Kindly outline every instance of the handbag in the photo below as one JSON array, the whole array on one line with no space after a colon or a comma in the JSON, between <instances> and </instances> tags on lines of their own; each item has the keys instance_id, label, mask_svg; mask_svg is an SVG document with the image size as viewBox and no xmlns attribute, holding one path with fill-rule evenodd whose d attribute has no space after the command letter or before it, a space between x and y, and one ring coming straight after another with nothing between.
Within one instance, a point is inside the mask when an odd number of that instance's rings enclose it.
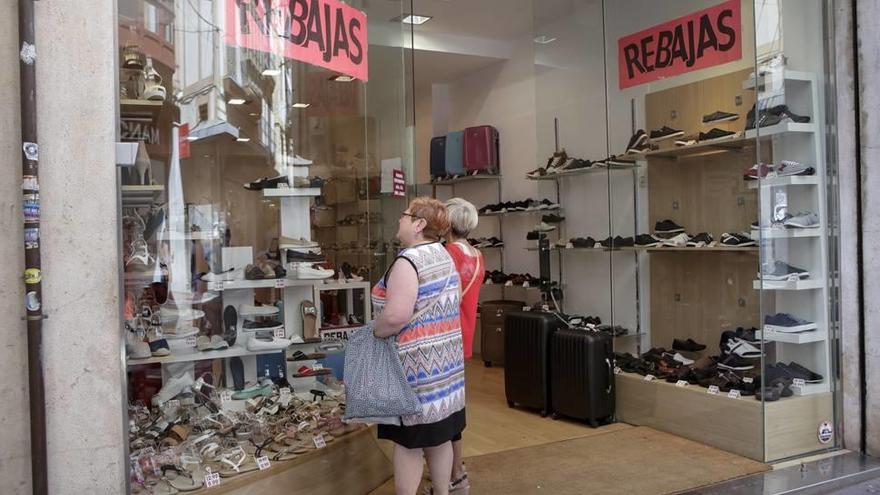
<instances>
[{"instance_id":1,"label":"handbag","mask_svg":"<svg viewBox=\"0 0 880 495\"><path fill-rule=\"evenodd\" d=\"M373 332L373 322L350 334L346 348L344 370L345 368L346 405L343 420L399 425L401 416L408 416L422 413L422 405L414 391L407 381L399 356L396 336L385 338L377 338ZM410 323L435 306L440 299L439 294L435 301L414 314ZM452 275L450 272L443 289L438 294L444 293Z\"/></svg>"}]
</instances>

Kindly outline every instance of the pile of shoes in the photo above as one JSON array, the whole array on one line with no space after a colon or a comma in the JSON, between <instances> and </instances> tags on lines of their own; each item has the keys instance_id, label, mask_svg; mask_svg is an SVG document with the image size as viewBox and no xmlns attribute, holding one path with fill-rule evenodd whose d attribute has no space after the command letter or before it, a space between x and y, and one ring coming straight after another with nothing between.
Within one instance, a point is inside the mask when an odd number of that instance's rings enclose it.
<instances>
[{"instance_id":1,"label":"pile of shoes","mask_svg":"<svg viewBox=\"0 0 880 495\"><path fill-rule=\"evenodd\" d=\"M467 239L468 243L472 246L478 248L504 247L504 242L496 237L492 237L488 238L483 237L475 239L471 238Z\"/></svg>"},{"instance_id":2,"label":"pile of shoes","mask_svg":"<svg viewBox=\"0 0 880 495\"><path fill-rule=\"evenodd\" d=\"M561 205L546 198L539 201L529 198L525 200L512 202L504 202L486 205L478 210L479 215L495 215L505 213L524 211L531 211L554 210L561 208Z\"/></svg>"},{"instance_id":3,"label":"pile of shoes","mask_svg":"<svg viewBox=\"0 0 880 495\"><path fill-rule=\"evenodd\" d=\"M800 176L810 176L815 175L815 168L792 160L783 160L778 164L772 164L758 163L745 170L743 174L743 179L747 181L751 181L770 178Z\"/></svg>"},{"instance_id":4,"label":"pile of shoes","mask_svg":"<svg viewBox=\"0 0 880 495\"><path fill-rule=\"evenodd\" d=\"M522 274L507 274L499 270L485 271L484 285L503 285L508 287L515 286L527 288L532 287L540 287L542 281L528 273ZM555 282L549 282L552 287L558 284Z\"/></svg>"},{"instance_id":5,"label":"pile of shoes","mask_svg":"<svg viewBox=\"0 0 880 495\"><path fill-rule=\"evenodd\" d=\"M585 159L570 157L564 149L560 151L555 152L549 157L545 165L537 168L527 173L526 177L533 180L560 175L570 174L589 169L624 168L636 166L635 160L626 156L626 154L620 155L612 155L605 158L593 161ZM635 149L632 139L629 148ZM635 135L633 139L637 139Z\"/></svg>"}]
</instances>

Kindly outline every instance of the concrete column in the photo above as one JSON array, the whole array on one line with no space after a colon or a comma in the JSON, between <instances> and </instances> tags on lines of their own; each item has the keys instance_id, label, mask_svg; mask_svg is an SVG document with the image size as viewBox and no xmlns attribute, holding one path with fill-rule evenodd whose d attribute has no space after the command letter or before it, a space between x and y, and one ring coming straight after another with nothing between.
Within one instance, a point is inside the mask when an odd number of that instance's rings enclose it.
<instances>
[{"instance_id":1,"label":"concrete column","mask_svg":"<svg viewBox=\"0 0 880 495\"><path fill-rule=\"evenodd\" d=\"M865 406L867 411L866 426L867 433L866 446L867 452L872 455L880 455L880 388L876 381L880 375L880 303L880 250L876 249L880 241L880 143L880 88L877 83L880 79L880 3L873 0L860 0L856 2L858 29L859 96L860 100L859 114L861 146L859 150L861 160L862 208L862 226L864 261L862 272L864 291L866 373L868 380Z\"/></svg>"}]
</instances>

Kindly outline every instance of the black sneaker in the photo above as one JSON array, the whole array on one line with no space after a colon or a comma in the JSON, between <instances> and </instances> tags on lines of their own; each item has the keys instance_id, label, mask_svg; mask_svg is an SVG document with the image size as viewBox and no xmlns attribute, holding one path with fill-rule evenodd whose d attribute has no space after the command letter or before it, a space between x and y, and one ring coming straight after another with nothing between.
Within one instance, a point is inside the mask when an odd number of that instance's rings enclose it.
<instances>
[{"instance_id":1,"label":"black sneaker","mask_svg":"<svg viewBox=\"0 0 880 495\"><path fill-rule=\"evenodd\" d=\"M643 129L639 129L630 139L628 145L627 143L626 152L627 154L638 153L642 152L648 140L648 136Z\"/></svg>"},{"instance_id":2,"label":"black sneaker","mask_svg":"<svg viewBox=\"0 0 880 495\"><path fill-rule=\"evenodd\" d=\"M550 210L561 208L559 204L551 201L548 199L544 199L539 203L538 203L535 209Z\"/></svg>"},{"instance_id":3,"label":"black sneaker","mask_svg":"<svg viewBox=\"0 0 880 495\"><path fill-rule=\"evenodd\" d=\"M550 214L546 215L542 215L541 221L549 224L554 223L560 223L565 220L565 218L555 214Z\"/></svg>"},{"instance_id":4,"label":"black sneaker","mask_svg":"<svg viewBox=\"0 0 880 495\"><path fill-rule=\"evenodd\" d=\"M805 383L818 383L823 381L822 375L816 373L793 361L789 364L779 363L777 366L792 379L803 379Z\"/></svg>"},{"instance_id":5,"label":"black sneaker","mask_svg":"<svg viewBox=\"0 0 880 495\"><path fill-rule=\"evenodd\" d=\"M705 233L700 233L689 238L687 242L687 246L692 247L703 247L707 246L714 241L714 240L710 234L703 232Z\"/></svg>"},{"instance_id":6,"label":"black sneaker","mask_svg":"<svg viewBox=\"0 0 880 495\"><path fill-rule=\"evenodd\" d=\"M740 370L738 371L750 370L754 368L754 364L749 360L741 357L735 354L730 354L716 365L720 368L731 370Z\"/></svg>"},{"instance_id":7,"label":"black sneaker","mask_svg":"<svg viewBox=\"0 0 880 495\"><path fill-rule=\"evenodd\" d=\"M667 126L663 126L660 130L652 130L650 134L650 140L655 141L660 141L681 136L685 133L681 130L671 128Z\"/></svg>"},{"instance_id":8,"label":"black sneaker","mask_svg":"<svg viewBox=\"0 0 880 495\"><path fill-rule=\"evenodd\" d=\"M628 167L635 166L636 163L634 159L624 158L620 156L612 155L605 160L606 165L610 167Z\"/></svg>"},{"instance_id":9,"label":"black sneaker","mask_svg":"<svg viewBox=\"0 0 880 495\"><path fill-rule=\"evenodd\" d=\"M801 280L809 278L811 274L807 270L789 265L779 260L772 263L764 263L758 277L763 280L774 281L784 281L794 279Z\"/></svg>"},{"instance_id":10,"label":"black sneaker","mask_svg":"<svg viewBox=\"0 0 880 495\"><path fill-rule=\"evenodd\" d=\"M572 238L570 242L571 242L572 246L576 248L595 248L596 240L591 237L584 238L578 237L576 238Z\"/></svg>"},{"instance_id":11,"label":"black sneaker","mask_svg":"<svg viewBox=\"0 0 880 495\"><path fill-rule=\"evenodd\" d=\"M487 239L487 242L491 242L490 247L502 247L504 246L504 242L496 237L491 237Z\"/></svg>"},{"instance_id":12,"label":"black sneaker","mask_svg":"<svg viewBox=\"0 0 880 495\"><path fill-rule=\"evenodd\" d=\"M738 119L738 114L727 112L717 111L710 114L702 116L702 122L705 124L710 124L714 123L734 121Z\"/></svg>"},{"instance_id":13,"label":"black sneaker","mask_svg":"<svg viewBox=\"0 0 880 495\"><path fill-rule=\"evenodd\" d=\"M667 220L658 221L655 225L655 234L676 234L681 233L685 231L684 227L677 224L671 220L667 219Z\"/></svg>"},{"instance_id":14,"label":"black sneaker","mask_svg":"<svg viewBox=\"0 0 880 495\"><path fill-rule=\"evenodd\" d=\"M634 245L640 247L656 247L660 245L661 241L653 236L648 234L640 234L635 237L634 241Z\"/></svg>"},{"instance_id":15,"label":"black sneaker","mask_svg":"<svg viewBox=\"0 0 880 495\"><path fill-rule=\"evenodd\" d=\"M278 188L279 184L288 184L288 178L286 174L271 178L261 178L249 183L244 184L244 188L250 190L258 190Z\"/></svg>"},{"instance_id":16,"label":"black sneaker","mask_svg":"<svg viewBox=\"0 0 880 495\"><path fill-rule=\"evenodd\" d=\"M714 128L709 131L705 133L699 133L699 141L702 142L725 139L733 137L737 135L737 133L732 131L728 131L717 128Z\"/></svg>"},{"instance_id":17,"label":"black sneaker","mask_svg":"<svg viewBox=\"0 0 880 495\"><path fill-rule=\"evenodd\" d=\"M771 108L766 111L769 113L780 117L783 119L788 119L794 122L799 123L809 123L811 119L807 116L803 116L796 114L789 109L786 105L779 105Z\"/></svg>"},{"instance_id":18,"label":"black sneaker","mask_svg":"<svg viewBox=\"0 0 880 495\"><path fill-rule=\"evenodd\" d=\"M737 233L724 233L721 237L721 243L726 246L735 247L747 247L756 245L756 241L753 239L743 234Z\"/></svg>"},{"instance_id":19,"label":"black sneaker","mask_svg":"<svg viewBox=\"0 0 880 495\"><path fill-rule=\"evenodd\" d=\"M571 165L566 168L566 171L569 172L576 170L583 169L587 169L592 167L592 163L588 160L579 159L575 159Z\"/></svg>"},{"instance_id":20,"label":"black sneaker","mask_svg":"<svg viewBox=\"0 0 880 495\"><path fill-rule=\"evenodd\" d=\"M694 352L701 351L706 349L706 345L700 344L693 340L689 338L686 340L678 339L674 339L672 348L679 351Z\"/></svg>"},{"instance_id":21,"label":"black sneaker","mask_svg":"<svg viewBox=\"0 0 880 495\"><path fill-rule=\"evenodd\" d=\"M526 238L528 240L539 240L542 234L542 233L536 230L534 230L528 232Z\"/></svg>"},{"instance_id":22,"label":"black sneaker","mask_svg":"<svg viewBox=\"0 0 880 495\"><path fill-rule=\"evenodd\" d=\"M301 252L293 250L286 250L286 262L324 262L325 260L323 255L310 252Z\"/></svg>"},{"instance_id":23,"label":"black sneaker","mask_svg":"<svg viewBox=\"0 0 880 495\"><path fill-rule=\"evenodd\" d=\"M633 247L633 237L626 237L616 236L613 238L609 237L599 243L605 248L610 248Z\"/></svg>"}]
</instances>

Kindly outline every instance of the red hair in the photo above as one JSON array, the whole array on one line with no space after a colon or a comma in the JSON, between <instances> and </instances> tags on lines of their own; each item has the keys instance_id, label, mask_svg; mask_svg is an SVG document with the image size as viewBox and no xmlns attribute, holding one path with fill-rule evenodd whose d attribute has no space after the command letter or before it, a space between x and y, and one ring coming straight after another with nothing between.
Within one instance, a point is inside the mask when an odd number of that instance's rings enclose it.
<instances>
[{"instance_id":1,"label":"red hair","mask_svg":"<svg viewBox=\"0 0 880 495\"><path fill-rule=\"evenodd\" d=\"M436 199L428 197L419 197L412 200L408 208L410 213L414 216L426 220L426 225L422 232L425 237L438 240L446 236L450 228L450 224L445 205Z\"/></svg>"}]
</instances>

